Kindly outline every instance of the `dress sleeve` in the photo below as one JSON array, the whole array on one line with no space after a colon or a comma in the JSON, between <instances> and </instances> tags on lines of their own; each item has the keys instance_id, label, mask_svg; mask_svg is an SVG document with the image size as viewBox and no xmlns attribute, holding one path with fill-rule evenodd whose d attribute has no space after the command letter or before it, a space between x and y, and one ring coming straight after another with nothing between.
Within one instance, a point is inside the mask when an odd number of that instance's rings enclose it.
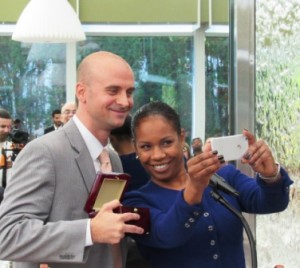
<instances>
[{"instance_id":1,"label":"dress sleeve","mask_svg":"<svg viewBox=\"0 0 300 268\"><path fill-rule=\"evenodd\" d=\"M150 208L151 225L151 229L149 234L134 237L139 243L152 246L152 247L167 248L175 247L183 245L193 235L195 223L200 220L203 213L203 208L201 204L195 205L190 205L186 203L183 197L183 191L174 191L171 193L165 192L163 196L160 191L158 194L154 191L150 194L137 191L134 191L127 194L124 203L125 205Z\"/></svg>"},{"instance_id":2,"label":"dress sleeve","mask_svg":"<svg viewBox=\"0 0 300 268\"><path fill-rule=\"evenodd\" d=\"M249 213L263 214L267 213L271 213L283 211L288 205L289 201L289 187L293 182L290 178L286 171L281 167L280 170L281 178L277 181L271 184L267 183L263 180L257 175L256 178L249 177L241 172L232 165L227 165L217 173L224 178L232 186L240 193L240 197L237 198L241 211Z\"/></svg>"}]
</instances>

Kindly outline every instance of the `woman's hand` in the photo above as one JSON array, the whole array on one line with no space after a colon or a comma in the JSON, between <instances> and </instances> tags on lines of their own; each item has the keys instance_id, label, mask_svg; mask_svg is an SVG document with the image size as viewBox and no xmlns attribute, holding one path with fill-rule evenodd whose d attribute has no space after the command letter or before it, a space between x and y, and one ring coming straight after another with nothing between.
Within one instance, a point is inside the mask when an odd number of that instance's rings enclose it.
<instances>
[{"instance_id":1,"label":"woman's hand","mask_svg":"<svg viewBox=\"0 0 300 268\"><path fill-rule=\"evenodd\" d=\"M257 142L253 134L246 130L243 130L243 134L247 137L249 146L246 153L244 155L241 160L242 163L250 165L254 171L260 173L262 176L267 177L271 177L276 176L278 171L278 167L276 163L272 154L272 152L268 145L262 140L258 140Z\"/></svg>"},{"instance_id":2,"label":"woman's hand","mask_svg":"<svg viewBox=\"0 0 300 268\"><path fill-rule=\"evenodd\" d=\"M202 199L203 192L208 185L211 177L221 166L224 162L223 158L222 156L218 156L217 152L215 152L208 150L191 158L187 162L187 164L189 179L186 185L184 196L185 200L190 204L200 203Z\"/></svg>"},{"instance_id":3,"label":"woman's hand","mask_svg":"<svg viewBox=\"0 0 300 268\"><path fill-rule=\"evenodd\" d=\"M218 157L217 152L207 151L209 152L204 152L193 157L187 162L188 172L190 178L195 184L202 185L205 187L209 184L209 181L212 175L219 169L221 165L221 161L223 160L222 156Z\"/></svg>"}]
</instances>

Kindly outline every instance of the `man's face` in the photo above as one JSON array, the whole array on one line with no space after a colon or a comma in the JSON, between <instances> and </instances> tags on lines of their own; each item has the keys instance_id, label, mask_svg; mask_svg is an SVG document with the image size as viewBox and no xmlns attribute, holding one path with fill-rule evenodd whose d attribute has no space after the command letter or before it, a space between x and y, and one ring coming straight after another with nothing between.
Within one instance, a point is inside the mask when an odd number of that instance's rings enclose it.
<instances>
[{"instance_id":1,"label":"man's face","mask_svg":"<svg viewBox=\"0 0 300 268\"><path fill-rule=\"evenodd\" d=\"M192 141L192 147L193 153L194 155L202 152L202 145L203 147L202 140L199 138L194 138Z\"/></svg>"},{"instance_id":2,"label":"man's face","mask_svg":"<svg viewBox=\"0 0 300 268\"><path fill-rule=\"evenodd\" d=\"M4 142L7 138L11 130L12 125L12 121L11 119L1 118L0 119L0 142Z\"/></svg>"},{"instance_id":3,"label":"man's face","mask_svg":"<svg viewBox=\"0 0 300 268\"><path fill-rule=\"evenodd\" d=\"M58 127L62 124L61 119L61 114L55 114L53 118L53 121L54 125Z\"/></svg>"},{"instance_id":4,"label":"man's face","mask_svg":"<svg viewBox=\"0 0 300 268\"><path fill-rule=\"evenodd\" d=\"M67 104L63 107L61 116L61 120L63 124L65 124L73 117L76 112L77 108L75 104L69 103L71 104Z\"/></svg>"},{"instance_id":5,"label":"man's face","mask_svg":"<svg viewBox=\"0 0 300 268\"><path fill-rule=\"evenodd\" d=\"M128 67L122 63L117 64L114 62L107 62L105 68L101 68L101 72L94 68L95 73L93 74L93 78L88 85L84 85L84 89L79 93L83 96L79 96L84 104L92 128L96 131L100 129L110 132L113 129L122 126L127 116L133 105L134 77L132 72Z\"/></svg>"}]
</instances>

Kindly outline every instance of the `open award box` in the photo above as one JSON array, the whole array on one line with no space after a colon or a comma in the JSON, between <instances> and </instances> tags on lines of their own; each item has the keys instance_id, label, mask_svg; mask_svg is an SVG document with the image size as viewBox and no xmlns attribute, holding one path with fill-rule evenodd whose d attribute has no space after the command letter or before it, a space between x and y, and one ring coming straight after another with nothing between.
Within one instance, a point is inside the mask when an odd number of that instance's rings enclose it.
<instances>
[{"instance_id":1,"label":"open award box","mask_svg":"<svg viewBox=\"0 0 300 268\"><path fill-rule=\"evenodd\" d=\"M113 200L117 199L121 201L130 180L130 175L125 173L117 173L113 172L109 173L105 173L97 172L95 180L90 192L84 208L87 213L88 213L90 218L94 217L104 204ZM128 212L137 213L140 215L140 219L132 221L126 223L139 226L144 229L144 233L149 233L150 229L150 214L148 208L133 207L125 206L121 206L113 210L116 213L124 213Z\"/></svg>"}]
</instances>

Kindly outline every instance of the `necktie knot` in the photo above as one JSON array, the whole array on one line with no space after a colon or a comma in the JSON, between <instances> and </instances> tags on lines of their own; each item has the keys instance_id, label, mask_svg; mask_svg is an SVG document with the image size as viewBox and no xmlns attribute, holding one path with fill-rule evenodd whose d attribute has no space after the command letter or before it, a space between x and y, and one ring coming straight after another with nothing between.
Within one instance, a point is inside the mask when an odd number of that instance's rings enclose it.
<instances>
[{"instance_id":1,"label":"necktie knot","mask_svg":"<svg viewBox=\"0 0 300 268\"><path fill-rule=\"evenodd\" d=\"M108 150L104 148L101 153L99 157L100 165L101 165L100 167L102 172L111 172L112 170L111 164L109 156L109 154Z\"/></svg>"}]
</instances>

